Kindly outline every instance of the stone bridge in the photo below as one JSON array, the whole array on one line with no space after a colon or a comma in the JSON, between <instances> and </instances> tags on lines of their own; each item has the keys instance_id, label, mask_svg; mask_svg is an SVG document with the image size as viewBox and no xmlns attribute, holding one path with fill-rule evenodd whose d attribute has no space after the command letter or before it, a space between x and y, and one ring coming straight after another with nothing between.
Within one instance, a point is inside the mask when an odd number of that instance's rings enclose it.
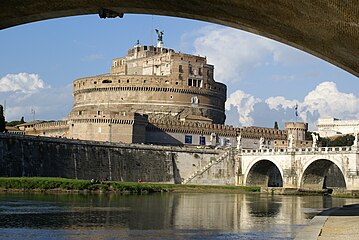
<instances>
[{"instance_id":1,"label":"stone bridge","mask_svg":"<svg viewBox=\"0 0 359 240\"><path fill-rule=\"evenodd\" d=\"M359 164L358 149L355 145L351 147L330 147L308 148L276 149L240 150L238 154L237 175L237 185L253 186L274 187L292 188L312 190L319 190L325 188L337 188L351 190L359 190L359 171L358 166Z\"/></svg>"}]
</instances>

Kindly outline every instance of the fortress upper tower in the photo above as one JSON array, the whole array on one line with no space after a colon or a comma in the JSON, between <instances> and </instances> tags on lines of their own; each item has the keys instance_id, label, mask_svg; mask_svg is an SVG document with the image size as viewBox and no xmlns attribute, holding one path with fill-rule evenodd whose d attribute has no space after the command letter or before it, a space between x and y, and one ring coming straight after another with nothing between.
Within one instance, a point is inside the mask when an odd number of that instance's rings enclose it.
<instances>
[{"instance_id":1,"label":"fortress upper tower","mask_svg":"<svg viewBox=\"0 0 359 240\"><path fill-rule=\"evenodd\" d=\"M74 81L74 106L69 119L94 118L113 118L129 113L144 114L148 115L149 119L162 120L168 119L182 121L201 121L219 124L224 124L225 118L226 85L214 81L214 66L207 63L205 57L176 53L173 49L136 44L133 48L129 49L127 55L113 60L109 74L95 76L78 79Z\"/></svg>"}]
</instances>

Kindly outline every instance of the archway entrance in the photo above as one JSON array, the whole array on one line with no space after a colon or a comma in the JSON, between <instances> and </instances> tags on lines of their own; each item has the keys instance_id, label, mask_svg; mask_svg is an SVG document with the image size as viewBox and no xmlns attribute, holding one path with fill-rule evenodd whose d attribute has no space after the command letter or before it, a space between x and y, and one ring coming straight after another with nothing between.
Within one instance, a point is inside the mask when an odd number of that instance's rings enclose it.
<instances>
[{"instance_id":1,"label":"archway entrance","mask_svg":"<svg viewBox=\"0 0 359 240\"><path fill-rule=\"evenodd\" d=\"M272 162L268 160L260 160L252 166L248 174L246 182L246 186L251 186L272 187L283 187L283 180L280 172L277 166Z\"/></svg>"},{"instance_id":2,"label":"archway entrance","mask_svg":"<svg viewBox=\"0 0 359 240\"><path fill-rule=\"evenodd\" d=\"M318 190L330 188L346 188L346 183L342 172L336 164L329 160L322 159L312 162L307 168L304 172L302 178L301 184L301 188L311 190Z\"/></svg>"}]
</instances>

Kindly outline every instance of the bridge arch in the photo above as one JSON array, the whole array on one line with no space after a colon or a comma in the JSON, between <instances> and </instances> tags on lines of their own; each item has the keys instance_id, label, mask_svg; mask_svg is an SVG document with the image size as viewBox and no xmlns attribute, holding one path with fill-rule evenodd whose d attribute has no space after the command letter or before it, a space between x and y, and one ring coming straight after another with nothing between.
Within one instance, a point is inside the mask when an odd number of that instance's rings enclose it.
<instances>
[{"instance_id":1,"label":"bridge arch","mask_svg":"<svg viewBox=\"0 0 359 240\"><path fill-rule=\"evenodd\" d=\"M312 1L299 0L295 1L259 1L217 0L202 1L198 0L148 0L144 1L128 0L117 1L105 0L72 0L56 1L39 0L35 1L3 1L0 5L0 29L6 28L36 21L62 17L90 14L98 14L102 17L112 17L121 16L125 13L150 14L162 15L202 20L240 29L267 37L305 51L338 66L359 77L359 58L357 54L358 26L358 8L357 0L350 0L344 1L340 0Z\"/></svg>"},{"instance_id":2,"label":"bridge arch","mask_svg":"<svg viewBox=\"0 0 359 240\"><path fill-rule=\"evenodd\" d=\"M326 159L317 159L308 163L303 169L304 170L300 177L299 184L300 182L300 188L304 189L313 190L319 190L327 188L347 188L347 183L345 177L344 172L340 164L334 161Z\"/></svg>"},{"instance_id":3,"label":"bridge arch","mask_svg":"<svg viewBox=\"0 0 359 240\"><path fill-rule=\"evenodd\" d=\"M250 186L273 187L283 187L283 172L279 164L274 161L269 160L265 159L260 159L262 160L255 161L250 165L249 165L245 174L245 178L244 181L246 186Z\"/></svg>"}]
</instances>

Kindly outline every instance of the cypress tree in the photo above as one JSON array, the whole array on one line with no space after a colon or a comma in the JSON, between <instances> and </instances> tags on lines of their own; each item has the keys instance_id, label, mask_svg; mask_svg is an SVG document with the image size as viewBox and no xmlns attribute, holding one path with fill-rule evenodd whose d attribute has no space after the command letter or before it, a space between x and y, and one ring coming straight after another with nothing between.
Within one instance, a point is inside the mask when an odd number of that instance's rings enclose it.
<instances>
[{"instance_id":1,"label":"cypress tree","mask_svg":"<svg viewBox=\"0 0 359 240\"><path fill-rule=\"evenodd\" d=\"M279 129L277 121L275 121L274 125L274 129Z\"/></svg>"},{"instance_id":2,"label":"cypress tree","mask_svg":"<svg viewBox=\"0 0 359 240\"><path fill-rule=\"evenodd\" d=\"M5 132L6 130L6 126L4 114L4 110L2 105L0 105L0 132Z\"/></svg>"}]
</instances>

